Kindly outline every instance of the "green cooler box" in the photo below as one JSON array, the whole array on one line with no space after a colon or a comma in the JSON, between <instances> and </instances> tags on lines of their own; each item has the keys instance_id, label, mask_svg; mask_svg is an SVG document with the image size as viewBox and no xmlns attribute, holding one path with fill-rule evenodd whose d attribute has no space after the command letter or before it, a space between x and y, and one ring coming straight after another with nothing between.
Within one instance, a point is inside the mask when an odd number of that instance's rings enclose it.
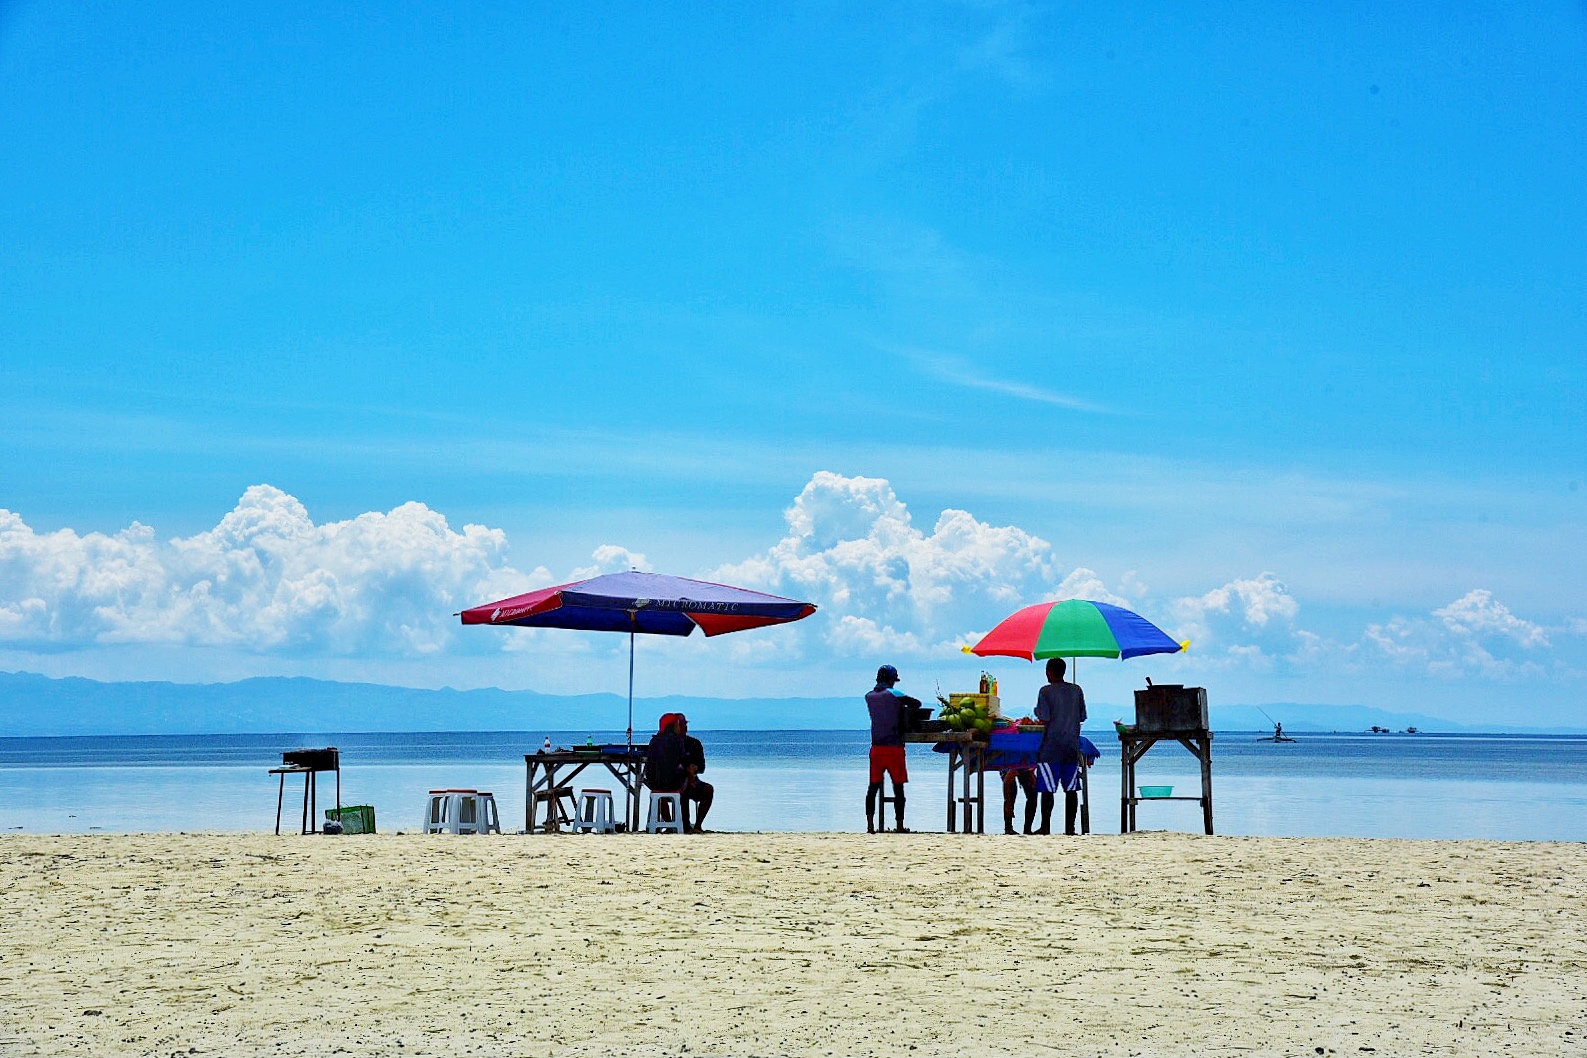
<instances>
[{"instance_id":1,"label":"green cooler box","mask_svg":"<svg viewBox=\"0 0 1587 1058\"><path fill-rule=\"evenodd\" d=\"M348 806L340 809L329 809L325 811L326 821L340 821L345 835L375 833L375 815L373 806Z\"/></svg>"}]
</instances>

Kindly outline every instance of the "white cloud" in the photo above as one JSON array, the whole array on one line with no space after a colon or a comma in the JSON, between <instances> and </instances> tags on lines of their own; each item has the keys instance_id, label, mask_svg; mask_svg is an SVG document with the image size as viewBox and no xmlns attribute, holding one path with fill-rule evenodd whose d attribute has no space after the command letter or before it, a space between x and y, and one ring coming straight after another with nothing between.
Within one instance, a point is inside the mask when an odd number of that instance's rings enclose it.
<instances>
[{"instance_id":1,"label":"white cloud","mask_svg":"<svg viewBox=\"0 0 1587 1058\"><path fill-rule=\"evenodd\" d=\"M604 544L597 547L592 554L592 564L574 570L571 579L576 580L590 578L601 575L632 570L651 571L651 567L645 555L616 545Z\"/></svg>"},{"instance_id":2,"label":"white cloud","mask_svg":"<svg viewBox=\"0 0 1587 1058\"><path fill-rule=\"evenodd\" d=\"M1511 639L1523 647L1530 648L1548 646L1548 639L1544 629L1538 625L1515 616L1507 607L1493 599L1491 592L1481 589L1474 589L1459 599L1440 609L1433 611L1433 616L1439 618L1449 630L1457 635L1473 636L1492 634Z\"/></svg>"},{"instance_id":3,"label":"white cloud","mask_svg":"<svg viewBox=\"0 0 1587 1058\"><path fill-rule=\"evenodd\" d=\"M1130 607L1130 601L1109 589L1098 575L1091 569L1080 567L1071 571L1060 583L1050 596L1056 599L1081 599L1109 603L1123 607Z\"/></svg>"},{"instance_id":4,"label":"white cloud","mask_svg":"<svg viewBox=\"0 0 1587 1058\"><path fill-rule=\"evenodd\" d=\"M957 662L957 649L1021 606L1048 599L1089 598L1132 606L1193 646L1179 664L1229 673L1306 677L1327 670L1374 678L1394 670L1410 676L1580 679L1578 637L1587 635L1587 619L1567 616L1545 626L1517 614L1480 588L1436 609L1368 625L1317 631L1298 627L1301 605L1274 572L1234 579L1200 594L1156 600L1137 576L1126 572L1113 587L1092 568L1062 566L1048 541L1016 525L993 525L952 507L921 527L887 480L820 472L812 476L784 514L788 529L771 547L707 576L817 602L817 616L785 629L733 636L713 648L719 667L811 673L887 657ZM595 548L589 564L558 577L543 566L526 573L510 566L503 531L470 524L455 530L441 514L418 502L337 522L316 523L298 500L274 487L255 486L210 530L164 541L139 522L115 533L35 532L19 515L0 509L0 646L16 658L141 643L293 660L430 659L445 655L505 655L516 680L554 684L562 670L618 647L597 637L552 630L461 630L453 614L461 608L561 581L632 568L651 569L646 554L611 543ZM645 648L664 659L676 644L657 643ZM1555 657L1551 636L1568 655Z\"/></svg>"},{"instance_id":5,"label":"white cloud","mask_svg":"<svg viewBox=\"0 0 1587 1058\"><path fill-rule=\"evenodd\" d=\"M1426 616L1401 616L1367 626L1363 640L1385 659L1398 666L1439 678L1481 677L1503 681L1542 676L1547 670L1532 654L1549 643L1543 627L1516 616L1485 589L1476 589Z\"/></svg>"},{"instance_id":6,"label":"white cloud","mask_svg":"<svg viewBox=\"0 0 1587 1058\"><path fill-rule=\"evenodd\" d=\"M822 607L817 623L831 648L842 654L866 654L887 651L916 655L952 653L967 627L987 627L1022 605L1055 596L1056 564L1047 541L1014 526L990 526L962 510L943 510L929 533L915 527L910 513L885 479L846 476L824 471L814 475L785 514L789 532L765 553L715 571L713 577L807 599Z\"/></svg>"},{"instance_id":7,"label":"white cloud","mask_svg":"<svg viewBox=\"0 0 1587 1058\"><path fill-rule=\"evenodd\" d=\"M1235 633L1237 628L1247 634L1267 629L1271 623L1291 624L1299 613L1299 604L1275 574L1264 572L1256 577L1233 580L1198 597L1182 597L1173 601L1171 610L1186 632L1194 638L1211 640Z\"/></svg>"},{"instance_id":8,"label":"white cloud","mask_svg":"<svg viewBox=\"0 0 1587 1058\"><path fill-rule=\"evenodd\" d=\"M271 486L249 487L235 508L211 530L160 544L151 528L136 523L116 534L36 533L16 514L0 510L0 639L54 649L98 643L153 643L230 647L264 654L433 654L451 642L458 608L551 581L545 569L524 576L505 564L506 534L474 524L455 532L443 516L420 503L406 503L387 513L367 513L346 521L315 524L299 500Z\"/></svg>"}]
</instances>

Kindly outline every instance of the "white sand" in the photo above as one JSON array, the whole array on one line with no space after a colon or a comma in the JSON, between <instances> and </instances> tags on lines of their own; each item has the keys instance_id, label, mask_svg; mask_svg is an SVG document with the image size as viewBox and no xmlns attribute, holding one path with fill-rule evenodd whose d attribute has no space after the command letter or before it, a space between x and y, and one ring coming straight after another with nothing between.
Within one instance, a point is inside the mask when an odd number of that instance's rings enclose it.
<instances>
[{"instance_id":1,"label":"white sand","mask_svg":"<svg viewBox=\"0 0 1587 1058\"><path fill-rule=\"evenodd\" d=\"M764 1055L1149 1054L1587 1054L1587 848L1580 845L1214 838L1143 833L1078 839L935 835L754 835L464 838L175 836L0 837L0 1055L651 1054Z\"/></svg>"}]
</instances>

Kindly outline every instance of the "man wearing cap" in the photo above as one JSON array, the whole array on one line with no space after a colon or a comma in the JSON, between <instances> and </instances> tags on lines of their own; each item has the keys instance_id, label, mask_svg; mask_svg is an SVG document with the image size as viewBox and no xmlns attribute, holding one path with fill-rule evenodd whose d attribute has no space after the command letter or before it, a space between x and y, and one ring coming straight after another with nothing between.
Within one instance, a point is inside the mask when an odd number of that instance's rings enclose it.
<instances>
[{"instance_id":1,"label":"man wearing cap","mask_svg":"<svg viewBox=\"0 0 1587 1058\"><path fill-rule=\"evenodd\" d=\"M894 665L883 665L878 669L875 688L865 696L871 720L870 781L866 797L867 833L875 833L879 827L884 829L879 803L885 775L891 777L895 798L896 829L900 832L908 832L904 825L905 805L904 785L907 781L904 736L905 707L920 703L897 690L895 686L900 677Z\"/></svg>"}]
</instances>

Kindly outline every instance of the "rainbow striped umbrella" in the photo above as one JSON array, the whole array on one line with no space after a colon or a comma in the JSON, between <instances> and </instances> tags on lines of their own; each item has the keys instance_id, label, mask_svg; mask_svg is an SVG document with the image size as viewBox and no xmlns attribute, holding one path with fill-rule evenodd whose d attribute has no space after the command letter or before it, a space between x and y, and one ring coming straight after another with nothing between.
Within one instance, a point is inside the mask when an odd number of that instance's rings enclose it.
<instances>
[{"instance_id":1,"label":"rainbow striped umbrella","mask_svg":"<svg viewBox=\"0 0 1587 1058\"><path fill-rule=\"evenodd\" d=\"M1173 653L1188 649L1189 641L1177 642L1149 621L1130 610L1102 602L1074 599L1038 604L1024 608L1005 619L966 652L981 656L1007 656L1033 660L1060 657L1130 658L1150 654Z\"/></svg>"}]
</instances>

